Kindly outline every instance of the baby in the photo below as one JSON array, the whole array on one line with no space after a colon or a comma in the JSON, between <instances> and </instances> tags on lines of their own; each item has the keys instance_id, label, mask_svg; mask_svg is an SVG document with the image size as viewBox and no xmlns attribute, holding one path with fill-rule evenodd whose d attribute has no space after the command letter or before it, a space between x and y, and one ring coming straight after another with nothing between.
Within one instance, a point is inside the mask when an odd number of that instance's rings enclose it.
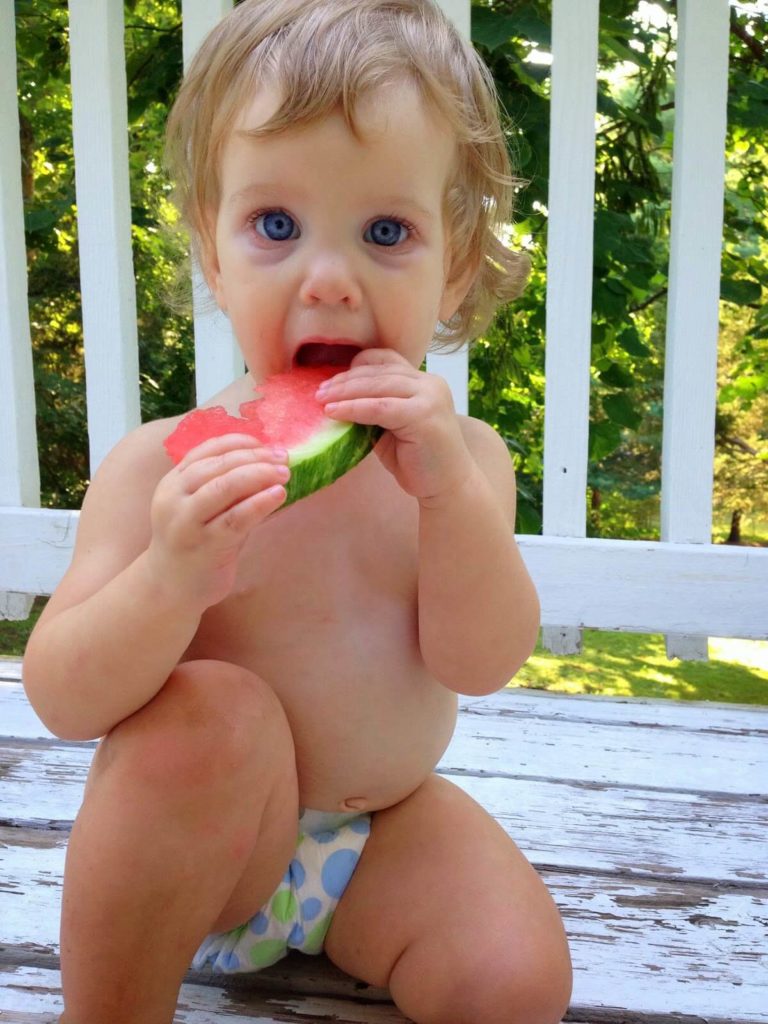
<instances>
[{"instance_id":1,"label":"baby","mask_svg":"<svg viewBox=\"0 0 768 1024\"><path fill-rule=\"evenodd\" d=\"M73 562L30 638L24 678L31 701L52 732L75 741L101 737L68 848L62 912L61 963L67 1024L169 1024L189 964L225 972L255 971L295 949L325 954L344 971L375 986L388 986L401 1012L418 1024L556 1024L567 1006L572 976L560 915L540 879L500 826L465 793L433 772L455 729L457 694L486 695L507 684L534 647L539 619L537 596L515 542L515 480L506 445L487 424L456 415L446 383L419 368L433 339L461 341L482 331L497 305L520 292L526 268L493 234L508 219L512 184L490 74L430 0L244 0L207 38L189 71L169 120L169 148L183 212L211 293L229 319L249 372L209 402L235 410L265 377L297 366L330 364L339 370L317 394L329 417L384 428L375 450L336 483L286 508L287 454L243 435L206 440L173 467L162 444L178 420L147 423L124 439L101 464L84 502Z\"/></svg>"}]
</instances>

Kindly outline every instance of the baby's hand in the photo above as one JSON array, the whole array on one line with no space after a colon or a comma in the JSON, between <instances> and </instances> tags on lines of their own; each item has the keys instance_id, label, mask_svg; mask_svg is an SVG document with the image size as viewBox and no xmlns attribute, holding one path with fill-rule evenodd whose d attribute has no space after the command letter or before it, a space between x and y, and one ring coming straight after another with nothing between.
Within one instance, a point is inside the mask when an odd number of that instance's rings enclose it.
<instances>
[{"instance_id":1,"label":"baby's hand","mask_svg":"<svg viewBox=\"0 0 768 1024\"><path fill-rule=\"evenodd\" d=\"M199 602L204 609L227 597L234 583L238 557L250 531L283 503L286 497L285 484L290 477L285 450L266 448L250 435L226 435L207 440L192 450L162 478L154 493L151 509L152 536L147 554L150 566L164 586L172 586L184 601Z\"/></svg>"},{"instance_id":2,"label":"baby's hand","mask_svg":"<svg viewBox=\"0 0 768 1024\"><path fill-rule=\"evenodd\" d=\"M318 399L325 404L325 413L331 418L381 426L387 430L375 449L384 466L393 474L402 488L424 504L440 504L470 476L474 467L463 437L448 385L443 378L417 370L401 355L389 349L369 349L357 354L348 371L338 374L322 385L318 392Z\"/></svg>"}]
</instances>

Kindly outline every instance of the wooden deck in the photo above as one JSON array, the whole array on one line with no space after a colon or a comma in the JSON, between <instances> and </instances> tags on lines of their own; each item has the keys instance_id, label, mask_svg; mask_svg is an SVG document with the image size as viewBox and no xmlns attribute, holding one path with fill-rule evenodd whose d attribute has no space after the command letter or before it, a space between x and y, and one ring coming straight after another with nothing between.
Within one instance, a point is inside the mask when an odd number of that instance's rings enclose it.
<instances>
[{"instance_id":1,"label":"wooden deck","mask_svg":"<svg viewBox=\"0 0 768 1024\"><path fill-rule=\"evenodd\" d=\"M736 706L563 697L508 690L494 697L463 702L456 736L439 768L493 812L545 878L564 915L575 967L575 989L567 1020L593 1024L698 1024L768 1022L768 710ZM61 1007L57 954L59 898L67 833L78 806L93 744L56 741L37 721L23 696L18 663L0 661L0 1021L25 1024L54 1022ZM205 975L190 974L181 994L176 1021L188 1024L343 1021L352 1024L396 1024L404 1021L384 993L342 976L323 959L300 957L225 988Z\"/></svg>"}]
</instances>

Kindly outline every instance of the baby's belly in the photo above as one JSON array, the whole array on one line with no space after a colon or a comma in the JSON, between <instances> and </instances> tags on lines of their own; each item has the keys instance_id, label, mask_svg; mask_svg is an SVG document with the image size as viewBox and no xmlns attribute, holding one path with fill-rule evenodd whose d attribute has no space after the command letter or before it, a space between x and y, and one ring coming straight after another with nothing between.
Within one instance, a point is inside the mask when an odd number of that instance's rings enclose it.
<instances>
[{"instance_id":1,"label":"baby's belly","mask_svg":"<svg viewBox=\"0 0 768 1024\"><path fill-rule=\"evenodd\" d=\"M355 694L353 678L331 680L307 679L311 686L302 694L303 686L277 687L294 733L301 805L323 810L348 809L374 810L393 805L414 791L433 770L451 740L456 718L456 697L433 680L413 673L395 678L364 678L359 692Z\"/></svg>"},{"instance_id":2,"label":"baby's belly","mask_svg":"<svg viewBox=\"0 0 768 1024\"><path fill-rule=\"evenodd\" d=\"M456 718L457 697L427 673L414 644L381 628L374 632L360 620L357 629L336 630L330 622L322 628L306 628L299 644L294 631L282 637L275 622L273 631L207 630L204 625L186 658L213 658L235 662L259 675L273 688L283 704L294 737L301 806L322 810L375 810L394 805L415 790L434 768L451 740ZM221 641L226 635L250 638L234 644Z\"/></svg>"}]
</instances>

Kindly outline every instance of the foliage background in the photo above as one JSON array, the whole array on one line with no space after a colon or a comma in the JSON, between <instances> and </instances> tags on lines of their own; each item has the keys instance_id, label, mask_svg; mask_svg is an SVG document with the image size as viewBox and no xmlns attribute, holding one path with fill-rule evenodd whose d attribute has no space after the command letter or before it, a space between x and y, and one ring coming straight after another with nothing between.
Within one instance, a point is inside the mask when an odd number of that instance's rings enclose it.
<instances>
[{"instance_id":1,"label":"foliage background","mask_svg":"<svg viewBox=\"0 0 768 1024\"><path fill-rule=\"evenodd\" d=\"M591 533L600 536L657 537L661 422L674 108L676 4L641 0L602 0L600 20L590 455L588 501ZM88 463L69 80L66 7L52 0L15 0L30 301L44 505L78 508L87 483ZM768 102L765 4L731 3L731 18L727 153L715 497L716 539L724 540L734 512L741 511L746 540L765 544L768 534L768 307L764 304L768 226L766 207ZM509 142L516 166L528 185L520 192L514 238L533 258L532 278L523 299L500 313L490 332L474 346L471 359L470 411L493 424L507 440L516 464L520 489L518 530L537 533L541 525L549 100L550 0L473 0L473 39L492 70L509 120ZM134 251L139 319L142 414L145 419L182 412L193 403L191 323L166 302L186 247L171 227L175 218L162 165L162 128L181 73L181 26L178 0L126 0L126 50Z\"/></svg>"}]
</instances>

